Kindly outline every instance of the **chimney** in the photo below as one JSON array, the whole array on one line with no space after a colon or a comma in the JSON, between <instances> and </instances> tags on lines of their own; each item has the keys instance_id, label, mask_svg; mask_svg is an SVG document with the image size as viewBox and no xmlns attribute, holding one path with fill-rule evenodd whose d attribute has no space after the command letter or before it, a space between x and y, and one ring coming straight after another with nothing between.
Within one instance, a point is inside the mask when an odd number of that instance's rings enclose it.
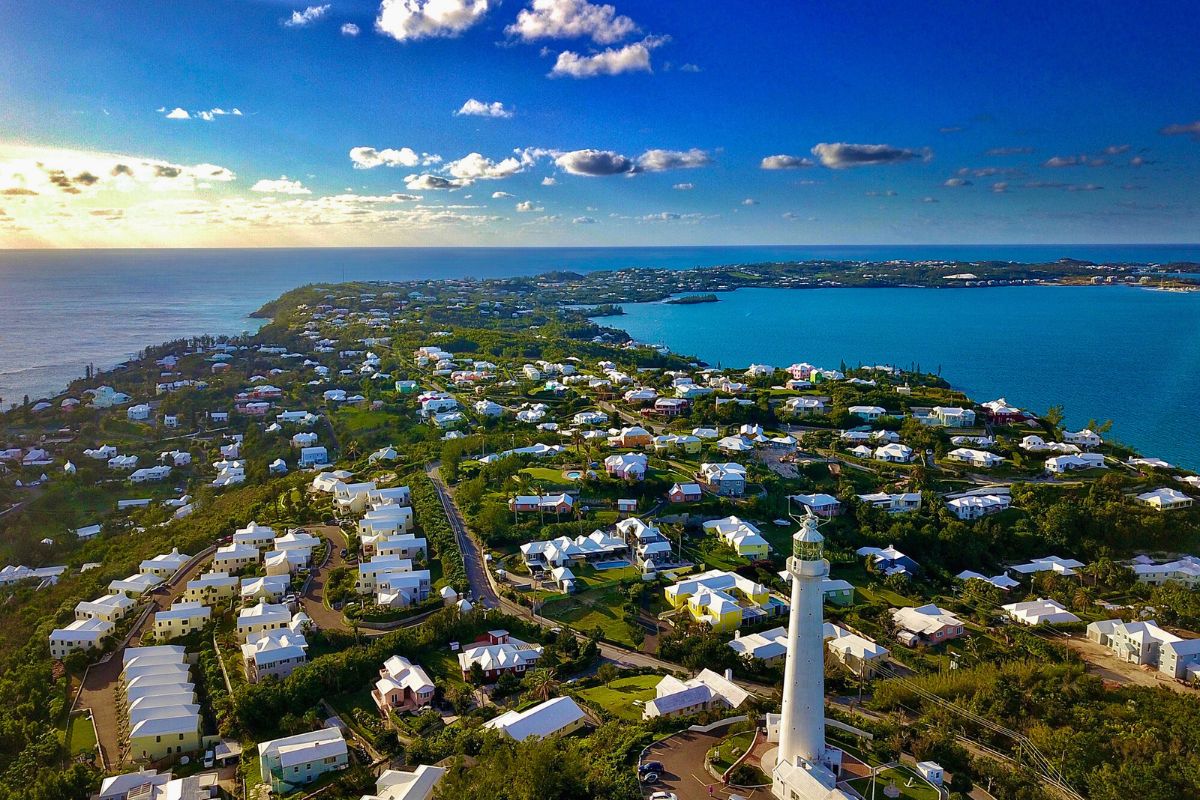
<instances>
[{"instance_id":1,"label":"chimney","mask_svg":"<svg viewBox=\"0 0 1200 800\"><path fill-rule=\"evenodd\" d=\"M740 630L735 630L734 639L736 640L740 639Z\"/></svg>"},{"instance_id":2,"label":"chimney","mask_svg":"<svg viewBox=\"0 0 1200 800\"><path fill-rule=\"evenodd\" d=\"M733 676L732 669L728 668L724 671L724 676L726 680L732 682Z\"/></svg>"}]
</instances>

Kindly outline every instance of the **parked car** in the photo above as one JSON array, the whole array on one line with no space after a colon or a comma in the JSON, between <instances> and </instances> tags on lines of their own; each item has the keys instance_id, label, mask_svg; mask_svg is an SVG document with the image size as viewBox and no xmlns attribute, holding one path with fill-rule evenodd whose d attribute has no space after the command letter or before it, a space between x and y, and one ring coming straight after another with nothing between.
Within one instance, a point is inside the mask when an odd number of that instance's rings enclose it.
<instances>
[{"instance_id":1,"label":"parked car","mask_svg":"<svg viewBox=\"0 0 1200 800\"><path fill-rule=\"evenodd\" d=\"M652 772L663 772L663 765L661 761L653 760L651 761L646 761L639 765L638 770L641 774Z\"/></svg>"},{"instance_id":2,"label":"parked car","mask_svg":"<svg viewBox=\"0 0 1200 800\"><path fill-rule=\"evenodd\" d=\"M678 796L673 792L663 791L653 793L650 797L650 800L678 800Z\"/></svg>"},{"instance_id":3,"label":"parked car","mask_svg":"<svg viewBox=\"0 0 1200 800\"><path fill-rule=\"evenodd\" d=\"M645 772L640 777L641 781L646 784L653 784L658 782L659 778L659 773L655 772Z\"/></svg>"}]
</instances>

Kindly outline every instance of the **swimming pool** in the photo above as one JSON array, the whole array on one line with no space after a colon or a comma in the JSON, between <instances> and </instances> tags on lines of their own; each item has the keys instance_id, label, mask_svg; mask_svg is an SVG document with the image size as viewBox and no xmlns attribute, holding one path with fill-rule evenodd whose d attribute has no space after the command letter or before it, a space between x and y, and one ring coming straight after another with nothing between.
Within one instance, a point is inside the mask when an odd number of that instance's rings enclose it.
<instances>
[{"instance_id":1,"label":"swimming pool","mask_svg":"<svg viewBox=\"0 0 1200 800\"><path fill-rule=\"evenodd\" d=\"M593 566L598 570L602 570L620 568L629 566L629 561L622 559L618 560L596 562Z\"/></svg>"},{"instance_id":2,"label":"swimming pool","mask_svg":"<svg viewBox=\"0 0 1200 800\"><path fill-rule=\"evenodd\" d=\"M581 471L577 470L571 470L563 473L565 478L569 480L579 480L582 476Z\"/></svg>"}]
</instances>

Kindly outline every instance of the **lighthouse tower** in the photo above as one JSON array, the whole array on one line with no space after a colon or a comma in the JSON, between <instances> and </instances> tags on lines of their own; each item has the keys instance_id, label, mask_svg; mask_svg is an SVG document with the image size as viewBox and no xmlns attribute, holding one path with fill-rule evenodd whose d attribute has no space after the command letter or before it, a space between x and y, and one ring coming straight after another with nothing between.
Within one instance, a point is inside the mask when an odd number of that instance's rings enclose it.
<instances>
[{"instance_id":1,"label":"lighthouse tower","mask_svg":"<svg viewBox=\"0 0 1200 800\"><path fill-rule=\"evenodd\" d=\"M793 553L786 563L792 586L787 652L783 685L782 709L778 719L778 748L772 778L772 792L778 798L786 800L820 800L849 797L835 787L836 778L831 766L839 765L841 752L825 747L823 599L822 580L828 576L829 564L824 558L824 540L817 528L817 518L810 512L803 521L801 529L793 536Z\"/></svg>"}]
</instances>

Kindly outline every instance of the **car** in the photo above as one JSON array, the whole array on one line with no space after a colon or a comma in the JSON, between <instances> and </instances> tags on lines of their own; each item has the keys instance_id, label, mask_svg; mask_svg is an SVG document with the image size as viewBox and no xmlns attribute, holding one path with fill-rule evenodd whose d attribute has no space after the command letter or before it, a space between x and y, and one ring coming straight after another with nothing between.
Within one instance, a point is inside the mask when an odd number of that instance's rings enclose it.
<instances>
[{"instance_id":1,"label":"car","mask_svg":"<svg viewBox=\"0 0 1200 800\"><path fill-rule=\"evenodd\" d=\"M653 784L658 782L659 778L659 773L655 772L649 772L641 774L640 779L644 784Z\"/></svg>"},{"instance_id":2,"label":"car","mask_svg":"<svg viewBox=\"0 0 1200 800\"><path fill-rule=\"evenodd\" d=\"M323 523L327 526L338 526L338 520L334 518L326 518Z\"/></svg>"},{"instance_id":3,"label":"car","mask_svg":"<svg viewBox=\"0 0 1200 800\"><path fill-rule=\"evenodd\" d=\"M650 761L647 761L639 765L638 769L639 773L654 772L659 772L663 771L663 765L661 761L654 760Z\"/></svg>"},{"instance_id":4,"label":"car","mask_svg":"<svg viewBox=\"0 0 1200 800\"><path fill-rule=\"evenodd\" d=\"M348 553L348 549L346 548L341 548L339 552L340 557L344 559L345 558L347 557Z\"/></svg>"},{"instance_id":5,"label":"car","mask_svg":"<svg viewBox=\"0 0 1200 800\"><path fill-rule=\"evenodd\" d=\"M655 792L650 796L650 800L678 800L678 796L673 792L663 791Z\"/></svg>"},{"instance_id":6,"label":"car","mask_svg":"<svg viewBox=\"0 0 1200 800\"><path fill-rule=\"evenodd\" d=\"M214 766L215 760L214 752L211 750L205 751L203 763L205 768L211 768Z\"/></svg>"}]
</instances>

